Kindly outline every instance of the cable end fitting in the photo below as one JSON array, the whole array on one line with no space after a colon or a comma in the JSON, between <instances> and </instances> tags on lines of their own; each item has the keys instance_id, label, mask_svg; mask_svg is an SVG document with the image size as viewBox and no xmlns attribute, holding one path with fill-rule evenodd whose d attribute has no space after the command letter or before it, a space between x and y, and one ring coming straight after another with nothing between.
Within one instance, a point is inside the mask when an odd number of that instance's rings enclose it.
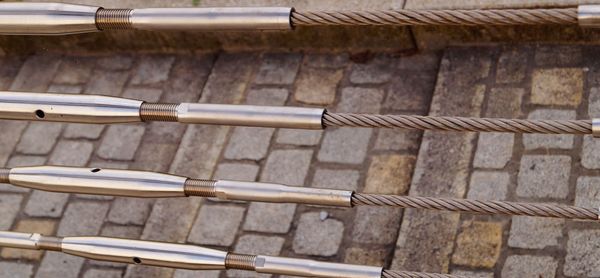
<instances>
[{"instance_id":1,"label":"cable end fitting","mask_svg":"<svg viewBox=\"0 0 600 278\"><path fill-rule=\"evenodd\" d=\"M578 5L578 22L579 26L596 28L600 27L600 5Z\"/></svg>"},{"instance_id":2,"label":"cable end fitting","mask_svg":"<svg viewBox=\"0 0 600 278\"><path fill-rule=\"evenodd\" d=\"M592 119L592 135L596 138L600 138L600 118L594 118L596 119Z\"/></svg>"},{"instance_id":3,"label":"cable end fitting","mask_svg":"<svg viewBox=\"0 0 600 278\"><path fill-rule=\"evenodd\" d=\"M9 181L10 169L0 169L0 183L9 183Z\"/></svg>"}]
</instances>

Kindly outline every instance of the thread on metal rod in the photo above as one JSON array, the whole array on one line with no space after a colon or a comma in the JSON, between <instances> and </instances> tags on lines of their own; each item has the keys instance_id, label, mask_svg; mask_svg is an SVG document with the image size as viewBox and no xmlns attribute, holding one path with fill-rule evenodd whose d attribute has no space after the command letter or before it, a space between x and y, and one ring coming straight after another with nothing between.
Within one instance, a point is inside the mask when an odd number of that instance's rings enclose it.
<instances>
[{"instance_id":1,"label":"thread on metal rod","mask_svg":"<svg viewBox=\"0 0 600 278\"><path fill-rule=\"evenodd\" d=\"M158 121L177 122L178 120L177 108L179 104L173 104L151 103L147 103L143 102L140 108L140 118L144 121Z\"/></svg>"},{"instance_id":2,"label":"thread on metal rod","mask_svg":"<svg viewBox=\"0 0 600 278\"><path fill-rule=\"evenodd\" d=\"M425 273L418 272L400 271L387 270L383 270L382 275L381 277L386 278L467 278L463 276L451 275L447 274Z\"/></svg>"},{"instance_id":3,"label":"thread on metal rod","mask_svg":"<svg viewBox=\"0 0 600 278\"><path fill-rule=\"evenodd\" d=\"M10 169L0 169L0 183L9 183L9 177Z\"/></svg>"},{"instance_id":4,"label":"thread on metal rod","mask_svg":"<svg viewBox=\"0 0 600 278\"><path fill-rule=\"evenodd\" d=\"M464 199L439 198L408 196L355 193L352 197L352 205L386 206L408 208L426 209L459 212L467 212L487 214L521 215L585 220L599 220L598 212L590 209L571 206L546 204L524 203L497 201L484 201Z\"/></svg>"},{"instance_id":5,"label":"thread on metal rod","mask_svg":"<svg viewBox=\"0 0 600 278\"><path fill-rule=\"evenodd\" d=\"M338 113L326 112L323 116L323 124L326 126L332 126L341 127L345 126L375 128L394 128L428 130L455 131L488 132L538 133L551 134L592 134L592 121L586 120L531 120L509 119L481 118L451 117L422 116L414 115L388 115L366 114Z\"/></svg>"},{"instance_id":6,"label":"thread on metal rod","mask_svg":"<svg viewBox=\"0 0 600 278\"><path fill-rule=\"evenodd\" d=\"M184 186L184 193L188 196L211 197L216 197L215 186L216 181L212 180L192 179L186 179Z\"/></svg>"},{"instance_id":7,"label":"thread on metal rod","mask_svg":"<svg viewBox=\"0 0 600 278\"><path fill-rule=\"evenodd\" d=\"M37 243L37 247L41 250L59 251L63 251L61 246L62 242L62 238L50 236L41 236Z\"/></svg>"},{"instance_id":8,"label":"thread on metal rod","mask_svg":"<svg viewBox=\"0 0 600 278\"><path fill-rule=\"evenodd\" d=\"M292 11L291 21L294 26L337 25L466 25L470 26L475 25L536 25L559 24L578 24L578 8L558 8L554 9L513 9L475 10L391 10L369 11Z\"/></svg>"},{"instance_id":9,"label":"thread on metal rod","mask_svg":"<svg viewBox=\"0 0 600 278\"><path fill-rule=\"evenodd\" d=\"M247 255L231 253L228 253L226 257L225 264L225 268L229 269L250 270L251 271L255 270L255 266L256 256L254 255Z\"/></svg>"},{"instance_id":10,"label":"thread on metal rod","mask_svg":"<svg viewBox=\"0 0 600 278\"><path fill-rule=\"evenodd\" d=\"M114 30L133 29L132 21L131 23L130 18L133 9L106 9L100 8L96 13L96 25L99 30Z\"/></svg>"}]
</instances>

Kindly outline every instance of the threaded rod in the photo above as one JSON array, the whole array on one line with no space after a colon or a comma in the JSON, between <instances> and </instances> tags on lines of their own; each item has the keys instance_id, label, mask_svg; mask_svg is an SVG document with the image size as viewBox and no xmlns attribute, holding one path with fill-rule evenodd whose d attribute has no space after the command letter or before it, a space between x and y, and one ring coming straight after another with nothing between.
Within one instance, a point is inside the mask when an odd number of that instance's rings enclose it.
<instances>
[{"instance_id":1,"label":"threaded rod","mask_svg":"<svg viewBox=\"0 0 600 278\"><path fill-rule=\"evenodd\" d=\"M179 104L173 104L151 103L147 103L143 102L140 108L140 118L144 121L156 121L177 122L178 120L177 108Z\"/></svg>"},{"instance_id":2,"label":"threaded rod","mask_svg":"<svg viewBox=\"0 0 600 278\"><path fill-rule=\"evenodd\" d=\"M189 178L191 179L187 179L184 185L184 193L188 196L211 197L216 197L215 186L216 181L212 180L193 179Z\"/></svg>"},{"instance_id":3,"label":"threaded rod","mask_svg":"<svg viewBox=\"0 0 600 278\"><path fill-rule=\"evenodd\" d=\"M226 257L225 266L228 270L229 269L250 270L251 271L255 270L255 262L256 256L254 255L247 255L231 253L228 253Z\"/></svg>"},{"instance_id":4,"label":"threaded rod","mask_svg":"<svg viewBox=\"0 0 600 278\"><path fill-rule=\"evenodd\" d=\"M382 276L380 277L385 278L465 278L467 277L447 274L427 273L415 272L405 271L383 270Z\"/></svg>"},{"instance_id":5,"label":"threaded rod","mask_svg":"<svg viewBox=\"0 0 600 278\"><path fill-rule=\"evenodd\" d=\"M134 10L130 9L104 9L102 8L97 11L96 16L96 25L99 30L113 30L134 29L130 20L131 13Z\"/></svg>"},{"instance_id":6,"label":"threaded rod","mask_svg":"<svg viewBox=\"0 0 600 278\"><path fill-rule=\"evenodd\" d=\"M0 169L0 183L9 183L9 177L10 169Z\"/></svg>"}]
</instances>

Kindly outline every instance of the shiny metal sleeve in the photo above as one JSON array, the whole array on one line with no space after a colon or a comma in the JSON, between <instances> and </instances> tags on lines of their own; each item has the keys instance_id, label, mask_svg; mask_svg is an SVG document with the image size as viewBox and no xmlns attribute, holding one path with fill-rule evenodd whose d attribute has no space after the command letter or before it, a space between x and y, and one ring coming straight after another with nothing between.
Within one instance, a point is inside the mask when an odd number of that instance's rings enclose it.
<instances>
[{"instance_id":1,"label":"shiny metal sleeve","mask_svg":"<svg viewBox=\"0 0 600 278\"><path fill-rule=\"evenodd\" d=\"M73 255L98 260L164 267L179 268L198 270L214 270L225 269L225 262L226 252L190 245L168 243L136 240L100 237L66 237L61 241L62 252Z\"/></svg>"},{"instance_id":2,"label":"shiny metal sleeve","mask_svg":"<svg viewBox=\"0 0 600 278\"><path fill-rule=\"evenodd\" d=\"M579 5L578 8L578 22L580 26L585 27L600 27L600 5Z\"/></svg>"},{"instance_id":3,"label":"shiny metal sleeve","mask_svg":"<svg viewBox=\"0 0 600 278\"><path fill-rule=\"evenodd\" d=\"M82 33L93 32L99 31L96 25L95 18L97 10L101 7L56 3L0 3L0 34L7 35L58 35Z\"/></svg>"},{"instance_id":4,"label":"shiny metal sleeve","mask_svg":"<svg viewBox=\"0 0 600 278\"><path fill-rule=\"evenodd\" d=\"M136 197L185 197L184 189L184 185L187 178L174 175L141 171L120 170L93 168L84 168L53 166L35 166L33 167L19 167L11 169L9 173L9 183L16 185L41 190L57 192Z\"/></svg>"},{"instance_id":5,"label":"shiny metal sleeve","mask_svg":"<svg viewBox=\"0 0 600 278\"><path fill-rule=\"evenodd\" d=\"M139 109L143 101L104 96L92 95L59 94L43 93L19 93L2 91L0 94L0 119L29 120L64 122L95 123L99 124L114 123L141 122Z\"/></svg>"},{"instance_id":6,"label":"shiny metal sleeve","mask_svg":"<svg viewBox=\"0 0 600 278\"><path fill-rule=\"evenodd\" d=\"M351 207L352 191L312 188L289 186L279 184L250 182L223 180L217 180L214 186L215 195L220 199L227 200L236 200L265 202L292 203L320 205L343 207Z\"/></svg>"},{"instance_id":7,"label":"shiny metal sleeve","mask_svg":"<svg viewBox=\"0 0 600 278\"><path fill-rule=\"evenodd\" d=\"M179 122L186 123L226 125L251 126L263 127L284 128L311 129L323 129L322 120L325 109L319 108L314 108L274 106L234 105L191 103L183 103L177 106L177 117Z\"/></svg>"},{"instance_id":8,"label":"shiny metal sleeve","mask_svg":"<svg viewBox=\"0 0 600 278\"><path fill-rule=\"evenodd\" d=\"M597 138L600 138L600 119L598 118L594 119L592 119L592 135Z\"/></svg>"},{"instance_id":9,"label":"shiny metal sleeve","mask_svg":"<svg viewBox=\"0 0 600 278\"><path fill-rule=\"evenodd\" d=\"M30 233L22 233L16 232L0 231L0 246L5 247L9 247L27 249L39 249L36 244L41 236L40 234Z\"/></svg>"},{"instance_id":10,"label":"shiny metal sleeve","mask_svg":"<svg viewBox=\"0 0 600 278\"><path fill-rule=\"evenodd\" d=\"M290 19L292 8L286 7L228 7L226 8L154 8L134 9L131 13L129 20L133 28L144 30L201 30L208 31L231 30L288 30L292 29Z\"/></svg>"},{"instance_id":11,"label":"shiny metal sleeve","mask_svg":"<svg viewBox=\"0 0 600 278\"><path fill-rule=\"evenodd\" d=\"M382 273L383 268L379 267L365 266L323 262L311 260L290 258L266 256L258 255L255 260L255 271L259 273L263 273L289 275L308 277L339 278L337 277L352 278L380 278Z\"/></svg>"}]
</instances>

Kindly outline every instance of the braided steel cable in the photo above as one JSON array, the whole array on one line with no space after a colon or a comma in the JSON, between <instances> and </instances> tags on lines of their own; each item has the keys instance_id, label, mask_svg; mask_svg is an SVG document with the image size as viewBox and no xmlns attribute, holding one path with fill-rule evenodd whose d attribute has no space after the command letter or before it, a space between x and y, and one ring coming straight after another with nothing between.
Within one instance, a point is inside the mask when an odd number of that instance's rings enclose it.
<instances>
[{"instance_id":1,"label":"braided steel cable","mask_svg":"<svg viewBox=\"0 0 600 278\"><path fill-rule=\"evenodd\" d=\"M578 24L578 13L577 8L557 8L555 9L506 9L484 10L391 10L369 11L293 11L291 15L291 21L294 26L339 25L471 25L536 25L559 24Z\"/></svg>"},{"instance_id":2,"label":"braided steel cable","mask_svg":"<svg viewBox=\"0 0 600 278\"><path fill-rule=\"evenodd\" d=\"M352 205L386 206L423 209L490 214L520 215L571 219L590 220L599 220L598 211L579 207L560 205L509 202L499 201L484 201L464 199L439 198L374 194L356 193L352 197Z\"/></svg>"},{"instance_id":3,"label":"braided steel cable","mask_svg":"<svg viewBox=\"0 0 600 278\"><path fill-rule=\"evenodd\" d=\"M381 278L464 278L464 276L451 275L447 274L425 273L415 272L403 271L383 270Z\"/></svg>"},{"instance_id":4,"label":"braided steel cable","mask_svg":"<svg viewBox=\"0 0 600 278\"><path fill-rule=\"evenodd\" d=\"M395 128L429 130L456 131L489 132L537 133L554 134L592 134L592 121L588 120L533 120L478 118L422 116L414 115L384 115L368 114L334 113L326 112L323 116L323 124L326 126L333 126L340 127L344 126L376 128Z\"/></svg>"}]
</instances>

